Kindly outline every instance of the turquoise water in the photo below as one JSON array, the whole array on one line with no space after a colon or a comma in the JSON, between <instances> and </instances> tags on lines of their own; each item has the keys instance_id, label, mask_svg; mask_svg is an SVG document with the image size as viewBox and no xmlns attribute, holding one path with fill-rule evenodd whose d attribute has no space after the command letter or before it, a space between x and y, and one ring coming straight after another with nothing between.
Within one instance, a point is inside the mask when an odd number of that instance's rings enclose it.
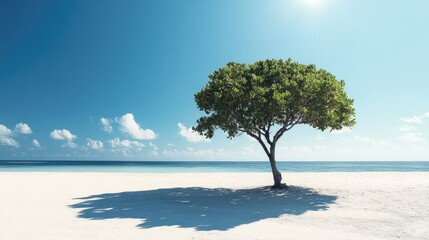
<instances>
[{"instance_id":1,"label":"turquoise water","mask_svg":"<svg viewBox=\"0 0 429 240\"><path fill-rule=\"evenodd\" d=\"M151 173L174 172L271 172L268 161L187 161L0 161L0 172L118 172L133 173L146 172ZM379 171L396 172L425 172L429 171L429 161L379 161L375 162L361 161L292 161L288 162L278 162L277 165L280 171L285 172L375 172Z\"/></svg>"}]
</instances>

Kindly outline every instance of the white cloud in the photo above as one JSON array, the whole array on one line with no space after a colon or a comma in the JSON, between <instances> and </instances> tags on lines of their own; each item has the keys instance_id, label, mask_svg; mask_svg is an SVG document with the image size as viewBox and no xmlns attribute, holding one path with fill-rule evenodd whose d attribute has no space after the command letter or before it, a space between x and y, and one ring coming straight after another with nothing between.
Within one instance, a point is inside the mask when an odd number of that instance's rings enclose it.
<instances>
[{"instance_id":1,"label":"white cloud","mask_svg":"<svg viewBox=\"0 0 429 240\"><path fill-rule=\"evenodd\" d=\"M420 132L412 131L415 130L415 126L409 125L404 125L399 128L400 131L404 132L404 133L399 139L407 143L415 143L422 142L426 141L426 138ZM411 117L405 118L400 118L401 121L411 124L420 124L424 123L426 119L429 119L429 112L427 112L420 115L416 115Z\"/></svg>"},{"instance_id":2,"label":"white cloud","mask_svg":"<svg viewBox=\"0 0 429 240\"><path fill-rule=\"evenodd\" d=\"M317 135L315 139L318 141L324 140L326 138L324 136L318 135Z\"/></svg>"},{"instance_id":3,"label":"white cloud","mask_svg":"<svg viewBox=\"0 0 429 240\"><path fill-rule=\"evenodd\" d=\"M412 116L414 117L405 118L401 118L401 121L408 123L412 123L416 124L417 122L417 124L422 123L424 118L423 118L420 116Z\"/></svg>"},{"instance_id":4,"label":"white cloud","mask_svg":"<svg viewBox=\"0 0 429 240\"><path fill-rule=\"evenodd\" d=\"M202 141L206 142L210 142L210 139L208 139L204 136L192 130L192 128L186 128L183 124L179 122L178 124L179 130L180 128L179 134L184 138L190 142L202 142Z\"/></svg>"},{"instance_id":5,"label":"white cloud","mask_svg":"<svg viewBox=\"0 0 429 240\"><path fill-rule=\"evenodd\" d=\"M87 146L92 149L98 150L102 149L104 145L103 142L102 142L98 140L87 139L88 143L87 141Z\"/></svg>"},{"instance_id":6,"label":"white cloud","mask_svg":"<svg viewBox=\"0 0 429 240\"><path fill-rule=\"evenodd\" d=\"M181 150L176 149L170 150L166 150L162 151L161 156L162 157L164 158L177 160L178 159L206 159L204 160L211 159L216 159L218 160L225 157L225 151L223 148L217 149L196 149L189 147L187 149Z\"/></svg>"},{"instance_id":7,"label":"white cloud","mask_svg":"<svg viewBox=\"0 0 429 240\"><path fill-rule=\"evenodd\" d=\"M121 117L117 120L120 126L120 130L123 132L128 134L135 139L154 139L156 138L156 134L150 129L142 129L139 124L135 121L133 114L129 113L127 113Z\"/></svg>"},{"instance_id":8,"label":"white cloud","mask_svg":"<svg viewBox=\"0 0 429 240\"><path fill-rule=\"evenodd\" d=\"M67 142L68 143L61 145L64 147L76 148L78 146L72 141L75 140L77 138L75 134L74 136L69 130L65 129L60 130L56 129L50 133L50 137L53 139L58 140L66 140Z\"/></svg>"},{"instance_id":9,"label":"white cloud","mask_svg":"<svg viewBox=\"0 0 429 240\"><path fill-rule=\"evenodd\" d=\"M158 149L158 147L154 144L151 142L149 142L149 146L152 148L153 148L154 151L157 151Z\"/></svg>"},{"instance_id":10,"label":"white cloud","mask_svg":"<svg viewBox=\"0 0 429 240\"><path fill-rule=\"evenodd\" d=\"M8 136L12 134L12 131L9 129L4 125L0 124L0 136Z\"/></svg>"},{"instance_id":11,"label":"white cloud","mask_svg":"<svg viewBox=\"0 0 429 240\"><path fill-rule=\"evenodd\" d=\"M156 157L160 154L158 152L158 147L154 144L151 142L149 142L149 145L152 149L151 153L150 151L150 156Z\"/></svg>"},{"instance_id":12,"label":"white cloud","mask_svg":"<svg viewBox=\"0 0 429 240\"><path fill-rule=\"evenodd\" d=\"M409 117L407 118L400 118L401 121L408 123L418 124L423 123L425 119L429 118L429 112L423 114L422 115Z\"/></svg>"},{"instance_id":13,"label":"white cloud","mask_svg":"<svg viewBox=\"0 0 429 240\"><path fill-rule=\"evenodd\" d=\"M19 147L19 144L12 138L4 136L0 136L0 144L2 145L6 145L15 147Z\"/></svg>"},{"instance_id":14,"label":"white cloud","mask_svg":"<svg viewBox=\"0 0 429 240\"><path fill-rule=\"evenodd\" d=\"M346 128L343 128L339 130L332 130L331 133L335 134L339 134L348 133L352 132L352 129L348 127L344 127Z\"/></svg>"},{"instance_id":15,"label":"white cloud","mask_svg":"<svg viewBox=\"0 0 429 240\"><path fill-rule=\"evenodd\" d=\"M422 142L426 140L422 135L421 133L411 132L406 132L400 139L405 142L410 143Z\"/></svg>"},{"instance_id":16,"label":"white cloud","mask_svg":"<svg viewBox=\"0 0 429 240\"><path fill-rule=\"evenodd\" d=\"M41 148L41 146L38 140L34 139L32 141L33 146L38 147L36 148Z\"/></svg>"},{"instance_id":17,"label":"white cloud","mask_svg":"<svg viewBox=\"0 0 429 240\"><path fill-rule=\"evenodd\" d=\"M245 134L246 138L252 142L258 142L256 139L246 134L246 136Z\"/></svg>"},{"instance_id":18,"label":"white cloud","mask_svg":"<svg viewBox=\"0 0 429 240\"><path fill-rule=\"evenodd\" d=\"M71 141L67 141L67 143L63 144L62 147L76 148L79 146L77 144Z\"/></svg>"},{"instance_id":19,"label":"white cloud","mask_svg":"<svg viewBox=\"0 0 429 240\"><path fill-rule=\"evenodd\" d=\"M362 143L369 144L373 147L376 148L382 148L390 145L391 144L384 140L370 138L366 137L359 136L355 136L354 139Z\"/></svg>"},{"instance_id":20,"label":"white cloud","mask_svg":"<svg viewBox=\"0 0 429 240\"><path fill-rule=\"evenodd\" d=\"M110 133L114 130L113 129L111 125L111 122L113 122L109 119L105 118L100 118L100 123L101 123L103 127L103 131Z\"/></svg>"},{"instance_id":21,"label":"white cloud","mask_svg":"<svg viewBox=\"0 0 429 240\"><path fill-rule=\"evenodd\" d=\"M12 135L12 131L9 129L4 125L0 124L0 144L3 145L11 146L15 147L19 147L19 144L14 139L9 136Z\"/></svg>"},{"instance_id":22,"label":"white cloud","mask_svg":"<svg viewBox=\"0 0 429 240\"><path fill-rule=\"evenodd\" d=\"M61 140L74 141L72 140L76 139L76 135L73 135L69 130L65 129L60 130L56 129L50 133L50 137L57 140Z\"/></svg>"},{"instance_id":23,"label":"white cloud","mask_svg":"<svg viewBox=\"0 0 429 240\"><path fill-rule=\"evenodd\" d=\"M399 130L405 132L407 132L415 129L415 127L413 126L408 125L404 125L400 127Z\"/></svg>"},{"instance_id":24,"label":"white cloud","mask_svg":"<svg viewBox=\"0 0 429 240\"><path fill-rule=\"evenodd\" d=\"M254 146L247 146L240 150L239 149L238 154L243 156L247 156L251 157L256 155L260 155L262 152L263 151L262 148Z\"/></svg>"},{"instance_id":25,"label":"white cloud","mask_svg":"<svg viewBox=\"0 0 429 240\"><path fill-rule=\"evenodd\" d=\"M120 138L117 138L109 140L108 141L112 148L120 148L131 149L136 148L134 149L141 150L144 146L145 145L137 141L123 140L118 139Z\"/></svg>"},{"instance_id":26,"label":"white cloud","mask_svg":"<svg viewBox=\"0 0 429 240\"><path fill-rule=\"evenodd\" d=\"M400 141L391 139L390 137L382 138L367 136L362 136L351 134L343 137L331 139L327 137L328 141L320 142L314 141L314 137L310 139L311 141L296 145L292 142L285 143L281 141L277 148L276 157L279 161L282 160L296 161L319 160L323 161L327 160L331 161L336 160L344 161L369 160L373 161L386 160L401 160L405 159L414 160L426 160L429 156L429 152L426 144L405 144ZM231 142L222 148L191 148L169 147L158 151L158 155L153 157L158 159L185 160L262 160L266 161L267 157L259 144L253 143L243 146L239 142L235 143Z\"/></svg>"},{"instance_id":27,"label":"white cloud","mask_svg":"<svg viewBox=\"0 0 429 240\"><path fill-rule=\"evenodd\" d=\"M137 141L123 140L118 139L120 138L115 138L107 141L110 144L112 153L113 152L119 152L123 154L123 155L127 157L131 157L132 156L134 151L141 151L145 145Z\"/></svg>"},{"instance_id":28,"label":"white cloud","mask_svg":"<svg viewBox=\"0 0 429 240\"><path fill-rule=\"evenodd\" d=\"M16 124L15 129L16 132L22 134L32 134L32 131L28 124L20 122L21 123Z\"/></svg>"}]
</instances>

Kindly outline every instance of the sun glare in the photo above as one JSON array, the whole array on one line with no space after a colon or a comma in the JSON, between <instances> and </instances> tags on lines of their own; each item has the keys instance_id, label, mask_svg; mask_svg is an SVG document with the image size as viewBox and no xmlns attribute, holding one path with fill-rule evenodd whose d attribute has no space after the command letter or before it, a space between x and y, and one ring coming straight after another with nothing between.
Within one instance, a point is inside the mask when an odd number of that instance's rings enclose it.
<instances>
[{"instance_id":1,"label":"sun glare","mask_svg":"<svg viewBox=\"0 0 429 240\"><path fill-rule=\"evenodd\" d=\"M301 0L304 4L310 7L320 7L322 4L323 6L323 3L327 1L324 0Z\"/></svg>"}]
</instances>

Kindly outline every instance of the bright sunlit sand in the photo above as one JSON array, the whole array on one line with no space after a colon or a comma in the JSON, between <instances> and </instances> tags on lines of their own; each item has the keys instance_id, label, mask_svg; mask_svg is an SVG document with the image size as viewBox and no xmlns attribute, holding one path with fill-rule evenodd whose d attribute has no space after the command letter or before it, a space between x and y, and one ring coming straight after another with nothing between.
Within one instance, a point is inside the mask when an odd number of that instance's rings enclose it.
<instances>
[{"instance_id":1,"label":"bright sunlit sand","mask_svg":"<svg viewBox=\"0 0 429 240\"><path fill-rule=\"evenodd\" d=\"M288 191L273 191L267 186L272 184L271 173L132 173L4 173L0 174L0 239L26 240L89 239L235 239L428 239L429 212L427 207L429 203L429 172L402 173L284 173L285 181L292 186Z\"/></svg>"}]
</instances>

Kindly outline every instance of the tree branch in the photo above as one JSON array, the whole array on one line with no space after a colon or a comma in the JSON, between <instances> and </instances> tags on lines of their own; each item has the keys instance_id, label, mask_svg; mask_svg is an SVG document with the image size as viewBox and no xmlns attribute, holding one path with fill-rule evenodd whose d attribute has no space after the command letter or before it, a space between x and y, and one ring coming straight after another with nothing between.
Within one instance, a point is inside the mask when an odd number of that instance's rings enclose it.
<instances>
[{"instance_id":1,"label":"tree branch","mask_svg":"<svg viewBox=\"0 0 429 240\"><path fill-rule=\"evenodd\" d=\"M300 116L294 120L293 119L290 113L288 113L284 124L276 133L273 138L273 144L275 144L282 136L285 132L289 130L297 124L299 124L302 118L302 116Z\"/></svg>"},{"instance_id":2,"label":"tree branch","mask_svg":"<svg viewBox=\"0 0 429 240\"><path fill-rule=\"evenodd\" d=\"M272 122L272 121L271 117L268 121L267 130L266 128L265 137L266 139L269 144L272 145L272 141L270 139L270 130Z\"/></svg>"},{"instance_id":3,"label":"tree branch","mask_svg":"<svg viewBox=\"0 0 429 240\"><path fill-rule=\"evenodd\" d=\"M300 123L300 119L297 119L297 120L287 127L285 131L288 131L289 130L296 125Z\"/></svg>"},{"instance_id":4,"label":"tree branch","mask_svg":"<svg viewBox=\"0 0 429 240\"><path fill-rule=\"evenodd\" d=\"M264 142L262 140L260 136L260 132L259 132L258 136L250 132L246 131L246 133L250 136L254 138L260 143L268 157L270 157L270 153Z\"/></svg>"},{"instance_id":5,"label":"tree branch","mask_svg":"<svg viewBox=\"0 0 429 240\"><path fill-rule=\"evenodd\" d=\"M276 133L273 138L273 143L275 144L278 140L283 134L286 130L288 125L283 125L283 127L279 129Z\"/></svg>"},{"instance_id":6,"label":"tree branch","mask_svg":"<svg viewBox=\"0 0 429 240\"><path fill-rule=\"evenodd\" d=\"M272 142L270 138L269 132L268 130L264 128L262 134L265 138L267 142L271 147L272 143Z\"/></svg>"}]
</instances>

